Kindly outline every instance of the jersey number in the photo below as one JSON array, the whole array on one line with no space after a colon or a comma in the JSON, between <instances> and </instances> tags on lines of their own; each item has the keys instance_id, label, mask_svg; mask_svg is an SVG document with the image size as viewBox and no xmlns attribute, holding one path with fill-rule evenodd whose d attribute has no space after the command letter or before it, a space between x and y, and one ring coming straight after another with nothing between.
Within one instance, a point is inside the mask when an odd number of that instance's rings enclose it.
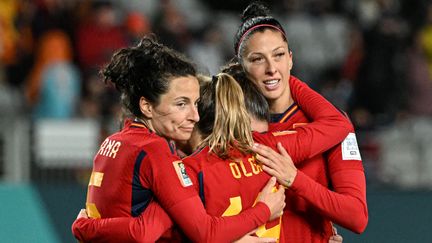
<instances>
[{"instance_id":1,"label":"jersey number","mask_svg":"<svg viewBox=\"0 0 432 243\"><path fill-rule=\"evenodd\" d=\"M92 172L91 175L88 187L86 203L86 209L87 213L90 218L101 218L101 216L95 204L90 202L89 201L89 192L90 186L100 187L102 185L103 177L104 173L98 172Z\"/></svg>"},{"instance_id":2,"label":"jersey number","mask_svg":"<svg viewBox=\"0 0 432 243\"><path fill-rule=\"evenodd\" d=\"M259 226L256 232L254 233L259 237L268 237L276 239L279 241L280 232L281 218L280 216L279 221L280 222L276 225L271 226L273 227L266 228L266 224ZM242 210L242 206L241 197L237 196L238 197L234 197L230 198L230 204L227 208L222 215L223 216L231 216L239 214Z\"/></svg>"}]
</instances>

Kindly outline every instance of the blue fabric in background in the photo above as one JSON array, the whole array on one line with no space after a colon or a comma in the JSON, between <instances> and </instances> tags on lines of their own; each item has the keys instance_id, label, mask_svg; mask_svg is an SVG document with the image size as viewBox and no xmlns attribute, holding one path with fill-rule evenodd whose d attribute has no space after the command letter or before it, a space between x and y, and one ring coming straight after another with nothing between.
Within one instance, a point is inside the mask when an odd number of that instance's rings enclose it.
<instances>
[{"instance_id":1,"label":"blue fabric in background","mask_svg":"<svg viewBox=\"0 0 432 243\"><path fill-rule=\"evenodd\" d=\"M75 117L77 112L76 110L81 97L81 80L77 69L69 63L63 62L58 62L47 67L42 76L42 83L38 102L35 106L33 112L33 119L48 118L67 119Z\"/></svg>"},{"instance_id":2,"label":"blue fabric in background","mask_svg":"<svg viewBox=\"0 0 432 243\"><path fill-rule=\"evenodd\" d=\"M47 211L38 193L30 185L14 184L0 184L0 241L5 242L13 242L52 243L61 242L57 235L53 225L50 221Z\"/></svg>"}]
</instances>

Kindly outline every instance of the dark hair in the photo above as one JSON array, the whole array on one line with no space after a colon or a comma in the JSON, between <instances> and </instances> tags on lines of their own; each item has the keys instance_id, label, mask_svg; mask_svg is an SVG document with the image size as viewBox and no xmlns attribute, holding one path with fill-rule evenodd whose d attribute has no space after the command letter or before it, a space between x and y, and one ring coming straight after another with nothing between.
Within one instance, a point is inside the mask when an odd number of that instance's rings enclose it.
<instances>
[{"instance_id":1,"label":"dark hair","mask_svg":"<svg viewBox=\"0 0 432 243\"><path fill-rule=\"evenodd\" d=\"M270 116L269 107L268 103L265 97L258 89L254 83L248 79L245 73L243 68L240 63L231 63L226 66L222 68L222 72L229 74L237 81L242 89L244 95L246 108L250 116L252 116L256 119L262 121L268 121Z\"/></svg>"},{"instance_id":2,"label":"dark hair","mask_svg":"<svg viewBox=\"0 0 432 243\"><path fill-rule=\"evenodd\" d=\"M215 119L215 98L216 82L212 78L202 75L197 75L200 82L200 99L198 103L198 111L200 119L196 125L199 130L204 137L210 135L213 130L214 123Z\"/></svg>"},{"instance_id":3,"label":"dark hair","mask_svg":"<svg viewBox=\"0 0 432 243\"><path fill-rule=\"evenodd\" d=\"M194 65L181 54L157 42L154 36L150 35L143 38L137 46L124 48L115 53L110 62L101 72L105 83L109 81L113 83L117 90L121 92L121 98L123 106L136 117L143 117L139 105L139 101L142 96L154 105L158 105L160 101L160 96L168 91L170 82L173 78L189 76L196 76L196 70Z\"/></svg>"},{"instance_id":4,"label":"dark hair","mask_svg":"<svg viewBox=\"0 0 432 243\"><path fill-rule=\"evenodd\" d=\"M254 33L258 31L262 32L266 29L276 30L280 31L285 41L288 42L283 28L279 22L276 19L269 15L269 10L263 3L255 1L249 4L243 12L242 17L242 22L237 31L235 38L234 45L234 49L236 56L240 57L243 49L242 44Z\"/></svg>"}]
</instances>

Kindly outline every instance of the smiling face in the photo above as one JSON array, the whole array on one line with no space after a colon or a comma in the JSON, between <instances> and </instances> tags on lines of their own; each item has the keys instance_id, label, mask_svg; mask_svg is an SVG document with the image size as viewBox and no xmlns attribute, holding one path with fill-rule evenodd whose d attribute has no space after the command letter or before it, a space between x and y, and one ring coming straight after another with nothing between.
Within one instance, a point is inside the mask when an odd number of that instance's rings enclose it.
<instances>
[{"instance_id":1,"label":"smiling face","mask_svg":"<svg viewBox=\"0 0 432 243\"><path fill-rule=\"evenodd\" d=\"M168 92L162 95L161 95L159 104L151 108L151 115L150 124L157 134L176 141L182 141L187 140L190 138L195 125L199 121L199 117L197 109L197 103L199 99L199 84L197 79L191 75L186 77L181 77L175 78L170 81Z\"/></svg>"},{"instance_id":2,"label":"smiling face","mask_svg":"<svg viewBox=\"0 0 432 243\"><path fill-rule=\"evenodd\" d=\"M253 81L257 86L262 94L265 96L269 103L271 111L277 111L279 106L284 103L282 112L289 107L285 104L291 99L290 95L290 91L288 82L290 77L290 72L292 68L292 53L289 51L287 42L284 41L282 34L278 31L267 29L262 32L256 32L252 34L245 44L245 50L242 56L242 63L249 79Z\"/></svg>"}]
</instances>

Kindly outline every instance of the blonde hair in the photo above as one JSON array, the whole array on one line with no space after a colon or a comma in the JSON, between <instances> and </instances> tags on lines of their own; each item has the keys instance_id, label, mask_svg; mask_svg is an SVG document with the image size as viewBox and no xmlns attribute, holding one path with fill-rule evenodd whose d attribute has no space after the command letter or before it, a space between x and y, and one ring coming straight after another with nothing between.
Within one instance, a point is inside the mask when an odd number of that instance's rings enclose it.
<instances>
[{"instance_id":1,"label":"blonde hair","mask_svg":"<svg viewBox=\"0 0 432 243\"><path fill-rule=\"evenodd\" d=\"M244 96L241 87L233 77L228 74L222 73L217 75L208 86L210 92L206 92L215 94L213 102L215 103L213 129L211 133L204 139L203 144L210 146L210 152L213 152L221 158L224 159L230 158L230 150L234 149L239 150L242 154L252 153L251 148L253 141L250 118L245 107Z\"/></svg>"}]
</instances>

